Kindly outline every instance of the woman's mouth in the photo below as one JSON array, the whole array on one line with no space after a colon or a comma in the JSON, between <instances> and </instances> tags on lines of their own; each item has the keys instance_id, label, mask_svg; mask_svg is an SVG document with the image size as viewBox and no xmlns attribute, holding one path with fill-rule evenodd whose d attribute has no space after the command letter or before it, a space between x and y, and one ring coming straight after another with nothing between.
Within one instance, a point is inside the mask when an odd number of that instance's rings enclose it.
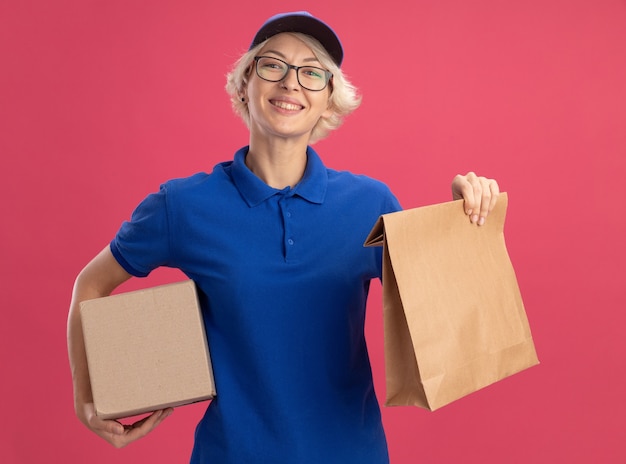
<instances>
[{"instance_id":1,"label":"woman's mouth","mask_svg":"<svg viewBox=\"0 0 626 464\"><path fill-rule=\"evenodd\" d=\"M298 111L304 108L302 107L304 106L280 100L269 100L272 105L284 110L291 111Z\"/></svg>"}]
</instances>

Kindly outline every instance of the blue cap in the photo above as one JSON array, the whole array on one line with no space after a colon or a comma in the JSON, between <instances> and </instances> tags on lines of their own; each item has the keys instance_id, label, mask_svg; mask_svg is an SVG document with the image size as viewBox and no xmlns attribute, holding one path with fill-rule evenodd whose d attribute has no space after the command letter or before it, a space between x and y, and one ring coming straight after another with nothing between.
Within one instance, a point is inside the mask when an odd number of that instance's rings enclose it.
<instances>
[{"instance_id":1,"label":"blue cap","mask_svg":"<svg viewBox=\"0 0 626 464\"><path fill-rule=\"evenodd\" d=\"M311 36L319 41L339 67L343 59L343 49L340 41L336 34L327 24L305 11L296 12L282 13L271 17L265 22L256 34L250 46L250 49L277 34L285 32L299 32Z\"/></svg>"}]
</instances>

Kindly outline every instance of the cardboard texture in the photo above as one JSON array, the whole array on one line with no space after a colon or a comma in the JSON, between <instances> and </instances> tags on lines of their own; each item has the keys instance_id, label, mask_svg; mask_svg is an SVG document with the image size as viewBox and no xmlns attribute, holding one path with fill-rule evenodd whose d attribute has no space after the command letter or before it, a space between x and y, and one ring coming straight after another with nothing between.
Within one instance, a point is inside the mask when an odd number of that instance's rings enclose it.
<instances>
[{"instance_id":1,"label":"cardboard texture","mask_svg":"<svg viewBox=\"0 0 626 464\"><path fill-rule=\"evenodd\" d=\"M472 225L464 213L462 200L387 214L380 217L366 241L364 246L383 246L383 294L387 405L415 405L432 411L475 391L538 363L528 322L513 267L506 248L503 231L508 200L507 194L502 192L495 208L483 226Z\"/></svg>"},{"instance_id":2,"label":"cardboard texture","mask_svg":"<svg viewBox=\"0 0 626 464\"><path fill-rule=\"evenodd\" d=\"M195 284L190 280L86 301L80 303L86 353L93 396L97 415L106 419L116 419L213 398L216 394L211 364L202 316L197 297Z\"/></svg>"}]
</instances>

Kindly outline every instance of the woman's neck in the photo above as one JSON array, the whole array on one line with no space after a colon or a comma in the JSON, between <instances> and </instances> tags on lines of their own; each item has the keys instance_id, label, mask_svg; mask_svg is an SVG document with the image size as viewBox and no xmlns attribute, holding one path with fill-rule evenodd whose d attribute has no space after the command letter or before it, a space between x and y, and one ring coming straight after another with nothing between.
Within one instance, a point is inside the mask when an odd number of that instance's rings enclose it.
<instances>
[{"instance_id":1,"label":"woman's neck","mask_svg":"<svg viewBox=\"0 0 626 464\"><path fill-rule=\"evenodd\" d=\"M251 171L268 185L277 189L283 189L287 187L294 187L302 178L306 169L307 157L306 153L308 140L276 139L270 140L255 140L251 137L249 151L246 158L246 164Z\"/></svg>"}]
</instances>

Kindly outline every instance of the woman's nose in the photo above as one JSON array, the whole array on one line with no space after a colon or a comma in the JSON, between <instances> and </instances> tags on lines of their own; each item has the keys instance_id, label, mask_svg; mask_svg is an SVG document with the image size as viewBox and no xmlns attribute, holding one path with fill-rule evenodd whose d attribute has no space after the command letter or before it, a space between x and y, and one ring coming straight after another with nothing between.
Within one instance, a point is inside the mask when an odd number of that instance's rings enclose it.
<instances>
[{"instance_id":1,"label":"woman's nose","mask_svg":"<svg viewBox=\"0 0 626 464\"><path fill-rule=\"evenodd\" d=\"M298 83L297 69L290 68L285 76L281 82L284 88L291 90L298 90L300 87L299 81Z\"/></svg>"}]
</instances>

